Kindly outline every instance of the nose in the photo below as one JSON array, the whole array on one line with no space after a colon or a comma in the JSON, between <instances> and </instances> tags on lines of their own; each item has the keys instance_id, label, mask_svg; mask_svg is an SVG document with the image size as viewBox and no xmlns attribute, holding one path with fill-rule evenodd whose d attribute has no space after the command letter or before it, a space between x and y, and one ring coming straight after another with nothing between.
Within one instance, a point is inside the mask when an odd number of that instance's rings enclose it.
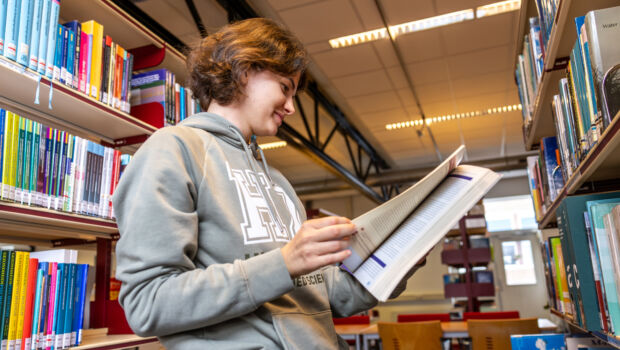
<instances>
[{"instance_id":1,"label":"nose","mask_svg":"<svg viewBox=\"0 0 620 350\"><path fill-rule=\"evenodd\" d=\"M284 107L284 111L286 115L292 115L295 111L293 97L288 97L286 100Z\"/></svg>"}]
</instances>

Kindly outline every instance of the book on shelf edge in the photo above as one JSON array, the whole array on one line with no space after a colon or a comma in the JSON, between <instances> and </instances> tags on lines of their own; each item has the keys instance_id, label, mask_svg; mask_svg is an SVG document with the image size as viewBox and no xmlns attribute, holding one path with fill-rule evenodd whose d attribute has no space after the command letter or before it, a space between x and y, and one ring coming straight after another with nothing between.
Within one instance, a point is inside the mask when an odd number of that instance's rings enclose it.
<instances>
[{"instance_id":1,"label":"book on shelf edge","mask_svg":"<svg viewBox=\"0 0 620 350\"><path fill-rule=\"evenodd\" d=\"M427 254L459 220L472 207L497 183L501 176L488 169L467 165L458 165L465 154L465 146L460 146L457 150L424 178L396 197L353 220L358 232L352 237L350 247L352 255L343 261L341 267L353 274L378 300L386 301L399 282L413 266Z\"/></svg>"}]
</instances>

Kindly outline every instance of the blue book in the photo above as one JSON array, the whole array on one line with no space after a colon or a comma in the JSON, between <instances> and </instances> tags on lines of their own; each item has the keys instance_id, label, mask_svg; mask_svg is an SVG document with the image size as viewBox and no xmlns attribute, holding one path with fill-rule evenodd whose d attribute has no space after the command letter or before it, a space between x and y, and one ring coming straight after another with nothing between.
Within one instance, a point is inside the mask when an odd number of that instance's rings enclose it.
<instances>
[{"instance_id":1,"label":"blue book","mask_svg":"<svg viewBox=\"0 0 620 350\"><path fill-rule=\"evenodd\" d=\"M51 0L42 0L41 20L39 41L39 45L37 61L37 67L35 70L40 74L45 74L46 70L46 61L48 44L49 22L51 14Z\"/></svg>"},{"instance_id":2,"label":"blue book","mask_svg":"<svg viewBox=\"0 0 620 350\"><path fill-rule=\"evenodd\" d=\"M46 64L45 69L45 76L52 80L54 74L54 66L55 60L56 44L58 28L58 21L60 4L60 0L50 0L50 15L48 19L47 44L47 52L45 60ZM43 73L40 70L39 73Z\"/></svg>"},{"instance_id":3,"label":"blue book","mask_svg":"<svg viewBox=\"0 0 620 350\"><path fill-rule=\"evenodd\" d=\"M54 321L53 325L54 329L53 333L54 335L52 339L54 349L62 349L62 340L64 329L64 316L66 305L66 290L69 272L69 263L59 263L58 266L57 289L55 300Z\"/></svg>"},{"instance_id":4,"label":"blue book","mask_svg":"<svg viewBox=\"0 0 620 350\"><path fill-rule=\"evenodd\" d=\"M60 36L56 39L61 41L57 43L57 49L61 50L55 54L55 62L54 73L56 76L56 66L58 66L59 75L59 79L58 79L61 83L65 83L66 79L66 60L67 56L68 36L68 31L66 28L59 24L59 32Z\"/></svg>"},{"instance_id":5,"label":"blue book","mask_svg":"<svg viewBox=\"0 0 620 350\"><path fill-rule=\"evenodd\" d=\"M53 72L51 78L58 81L61 81L61 73L62 59L64 39L65 28L57 23L56 28L55 36L56 38L54 52L54 59L50 61L50 65L53 61L52 72Z\"/></svg>"},{"instance_id":6,"label":"blue book","mask_svg":"<svg viewBox=\"0 0 620 350\"><path fill-rule=\"evenodd\" d=\"M565 334L529 334L525 335L510 335L512 350L530 350L534 349L557 350L565 350Z\"/></svg>"},{"instance_id":7,"label":"blue book","mask_svg":"<svg viewBox=\"0 0 620 350\"><path fill-rule=\"evenodd\" d=\"M27 65L31 69L35 71L38 69L38 57L39 47L40 33L42 22L42 10L43 0L32 0L33 4L32 21L30 31L29 57Z\"/></svg>"},{"instance_id":8,"label":"blue book","mask_svg":"<svg viewBox=\"0 0 620 350\"><path fill-rule=\"evenodd\" d=\"M88 276L89 264L80 264L78 266L76 292L75 305L74 320L72 330L72 341L73 339L73 334L75 331L75 340L71 345L78 346L82 341L82 336L84 317L85 306L87 300L86 296Z\"/></svg>"},{"instance_id":9,"label":"blue book","mask_svg":"<svg viewBox=\"0 0 620 350\"><path fill-rule=\"evenodd\" d=\"M79 54L80 46L81 24L76 20L62 24L67 28L73 31L74 35L73 36L74 38L72 43L70 38L68 57L68 62L73 62L72 67L67 67L67 70L71 73L73 80L71 84L76 90L78 87L78 70L80 57Z\"/></svg>"},{"instance_id":10,"label":"blue book","mask_svg":"<svg viewBox=\"0 0 620 350\"><path fill-rule=\"evenodd\" d=\"M18 36L17 53L16 61L24 66L28 66L30 40L33 17L33 12L34 0L21 0L20 20Z\"/></svg>"},{"instance_id":11,"label":"blue book","mask_svg":"<svg viewBox=\"0 0 620 350\"><path fill-rule=\"evenodd\" d=\"M66 85L71 86L73 85L73 71L75 55L75 32L70 29L65 27L66 32L65 35L63 51L63 65L62 70L64 73L64 81Z\"/></svg>"},{"instance_id":12,"label":"blue book","mask_svg":"<svg viewBox=\"0 0 620 350\"><path fill-rule=\"evenodd\" d=\"M180 104L180 118L178 119L183 120L185 117L185 108L186 110L185 101L185 91L184 87L181 86L179 95L180 95L178 103Z\"/></svg>"},{"instance_id":13,"label":"blue book","mask_svg":"<svg viewBox=\"0 0 620 350\"><path fill-rule=\"evenodd\" d=\"M544 178L546 179L549 191L550 202L555 201L564 186L564 180L562 174L561 165L559 161L557 153L558 151L558 146L556 136L541 138L541 156L543 159L545 169L540 170L546 172Z\"/></svg>"},{"instance_id":14,"label":"blue book","mask_svg":"<svg viewBox=\"0 0 620 350\"><path fill-rule=\"evenodd\" d=\"M5 33L4 36L4 46L3 55L9 59L16 60L17 52L17 45L19 25L19 18L21 7L21 0L7 0L6 7Z\"/></svg>"},{"instance_id":15,"label":"blue book","mask_svg":"<svg viewBox=\"0 0 620 350\"><path fill-rule=\"evenodd\" d=\"M3 53L4 47L5 22L6 20L6 14L7 0L0 0L0 55L4 54Z\"/></svg>"},{"instance_id":16,"label":"blue book","mask_svg":"<svg viewBox=\"0 0 620 350\"><path fill-rule=\"evenodd\" d=\"M620 204L620 192L611 192L616 196L612 198L607 197L604 199L594 198L586 203L591 222L596 252L599 258L602 275L602 282L604 289L604 293L607 301L607 305L611 326L617 335L620 331L620 302L616 286L612 262L612 253L606 231L603 218L607 214L609 214L614 207Z\"/></svg>"}]
</instances>

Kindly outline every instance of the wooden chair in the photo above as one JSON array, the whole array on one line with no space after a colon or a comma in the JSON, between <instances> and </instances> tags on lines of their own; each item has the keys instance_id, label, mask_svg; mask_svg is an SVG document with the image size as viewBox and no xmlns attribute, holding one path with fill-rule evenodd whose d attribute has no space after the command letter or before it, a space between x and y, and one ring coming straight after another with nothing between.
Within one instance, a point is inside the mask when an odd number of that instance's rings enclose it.
<instances>
[{"instance_id":1,"label":"wooden chair","mask_svg":"<svg viewBox=\"0 0 620 350\"><path fill-rule=\"evenodd\" d=\"M442 350L442 336L443 334L440 321L427 321L425 322L413 322L405 323L383 322L378 322L378 330L384 350Z\"/></svg>"},{"instance_id":2,"label":"wooden chair","mask_svg":"<svg viewBox=\"0 0 620 350\"><path fill-rule=\"evenodd\" d=\"M397 322L412 322L429 321L433 321L437 320L443 322L451 322L450 313L431 313L429 314L399 314L397 317Z\"/></svg>"},{"instance_id":3,"label":"wooden chair","mask_svg":"<svg viewBox=\"0 0 620 350\"><path fill-rule=\"evenodd\" d=\"M509 311L487 312L464 312L463 316L463 320L466 321L472 319L516 319L520 318L519 311L513 310L515 311Z\"/></svg>"},{"instance_id":4,"label":"wooden chair","mask_svg":"<svg viewBox=\"0 0 620 350\"><path fill-rule=\"evenodd\" d=\"M472 350L511 350L511 346L510 335L517 334L535 334L540 333L537 318L529 318L525 319L513 319L491 320L467 320L468 332L472 341Z\"/></svg>"}]
</instances>

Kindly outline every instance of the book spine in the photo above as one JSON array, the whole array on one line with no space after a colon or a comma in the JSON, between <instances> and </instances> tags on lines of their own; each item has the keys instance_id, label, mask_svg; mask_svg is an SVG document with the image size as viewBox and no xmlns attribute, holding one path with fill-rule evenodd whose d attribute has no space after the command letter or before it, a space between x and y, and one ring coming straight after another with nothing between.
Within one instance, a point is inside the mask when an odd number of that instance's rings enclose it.
<instances>
[{"instance_id":1,"label":"book spine","mask_svg":"<svg viewBox=\"0 0 620 350\"><path fill-rule=\"evenodd\" d=\"M0 55L4 54L3 53L4 47L5 23L6 19L6 14L7 0L0 0Z\"/></svg>"},{"instance_id":2,"label":"book spine","mask_svg":"<svg viewBox=\"0 0 620 350\"><path fill-rule=\"evenodd\" d=\"M90 95L95 99L99 100L99 90L101 83L102 52L103 32L103 27L100 23L94 22L93 31L91 67L91 88Z\"/></svg>"},{"instance_id":3,"label":"book spine","mask_svg":"<svg viewBox=\"0 0 620 350\"><path fill-rule=\"evenodd\" d=\"M56 308L56 303L58 291L57 290L57 285L58 277L60 273L58 269L58 264L55 262L51 262L49 266L50 270L49 276L50 284L48 296L47 314L46 321L46 327L45 332L44 345L43 343L45 349L49 349L52 347L55 334L54 329L54 322L56 321L54 317Z\"/></svg>"},{"instance_id":4,"label":"book spine","mask_svg":"<svg viewBox=\"0 0 620 350\"><path fill-rule=\"evenodd\" d=\"M121 81L121 101L120 106L121 110L126 111L127 109L127 86L126 81L128 80L128 76L130 76L129 69L129 60L128 51L126 50L124 51L123 60L123 71Z\"/></svg>"},{"instance_id":5,"label":"book spine","mask_svg":"<svg viewBox=\"0 0 620 350\"><path fill-rule=\"evenodd\" d=\"M28 203L28 199L30 192L30 187L32 154L33 132L33 126L34 122L30 120L26 120L26 131L24 149L24 156L22 176L22 192L20 200L20 204Z\"/></svg>"},{"instance_id":6,"label":"book spine","mask_svg":"<svg viewBox=\"0 0 620 350\"><path fill-rule=\"evenodd\" d=\"M66 38L67 36L66 58L64 62L63 62L65 70L65 82L68 86L73 87L74 70L75 62L76 44L75 31L67 28L66 31L67 31Z\"/></svg>"},{"instance_id":7,"label":"book spine","mask_svg":"<svg viewBox=\"0 0 620 350\"><path fill-rule=\"evenodd\" d=\"M58 27L58 21L60 5L60 0L50 0L50 14L48 23L47 48L47 52L45 60L45 75L50 79L52 79L54 75L54 70L56 49L57 45L56 46ZM39 67L39 73L42 74L41 69L41 64Z\"/></svg>"},{"instance_id":8,"label":"book spine","mask_svg":"<svg viewBox=\"0 0 620 350\"><path fill-rule=\"evenodd\" d=\"M17 323L20 307L22 283L24 271L23 266L24 256L24 252L16 252L16 258L15 271L13 283L13 290L12 294L10 316L9 315L8 341L7 350L13 350L15 347L16 336L17 330Z\"/></svg>"},{"instance_id":9,"label":"book spine","mask_svg":"<svg viewBox=\"0 0 620 350\"><path fill-rule=\"evenodd\" d=\"M134 55L128 52L127 54L128 58L128 73L125 81L124 82L126 85L126 97L125 99L126 103L126 107L125 112L128 113L130 112L131 102L131 78L133 73L134 59Z\"/></svg>"},{"instance_id":10,"label":"book spine","mask_svg":"<svg viewBox=\"0 0 620 350\"><path fill-rule=\"evenodd\" d=\"M114 79L115 75L116 59L116 50L117 44L111 41L110 46L110 58L108 63L107 72L107 103L110 107L114 105L114 95L113 97L115 80Z\"/></svg>"},{"instance_id":11,"label":"book spine","mask_svg":"<svg viewBox=\"0 0 620 350\"><path fill-rule=\"evenodd\" d=\"M12 147L10 150L11 154L10 167L10 187L9 200L15 200L16 181L17 175L17 166L19 159L19 152L18 154L20 135L20 125L21 117L14 113L13 114L14 121L13 124L13 130Z\"/></svg>"},{"instance_id":12,"label":"book spine","mask_svg":"<svg viewBox=\"0 0 620 350\"><path fill-rule=\"evenodd\" d=\"M6 350L8 346L8 338L10 323L10 317L11 309L13 302L13 296L15 273L15 268L17 264L17 255L15 251L10 251L7 263L9 267L7 273L5 282L6 286L5 300L3 302L3 308L1 330L2 335L1 348Z\"/></svg>"},{"instance_id":13,"label":"book spine","mask_svg":"<svg viewBox=\"0 0 620 350\"><path fill-rule=\"evenodd\" d=\"M55 199L56 197L55 209L58 210L63 207L64 193L64 184L66 172L67 160L68 134L64 131L59 132L59 140L60 146L58 162L57 176L55 190Z\"/></svg>"},{"instance_id":14,"label":"book spine","mask_svg":"<svg viewBox=\"0 0 620 350\"><path fill-rule=\"evenodd\" d=\"M124 49L117 44L115 47L116 53L115 59L114 78L114 83L113 104L114 108L120 108L121 83L122 70L122 66L124 53Z\"/></svg>"},{"instance_id":15,"label":"book spine","mask_svg":"<svg viewBox=\"0 0 620 350\"><path fill-rule=\"evenodd\" d=\"M3 326L3 320L2 316L4 312L5 302L7 298L7 280L9 272L10 263L9 258L11 252L6 250L2 250L1 254L0 263L0 339L2 338Z\"/></svg>"},{"instance_id":16,"label":"book spine","mask_svg":"<svg viewBox=\"0 0 620 350\"><path fill-rule=\"evenodd\" d=\"M15 194L12 200L19 201L22 191L22 178L24 157L25 131L25 127L26 121L23 117L18 117L19 119L18 143L17 152L17 157L15 173Z\"/></svg>"},{"instance_id":17,"label":"book spine","mask_svg":"<svg viewBox=\"0 0 620 350\"><path fill-rule=\"evenodd\" d=\"M109 195L109 200L108 205L109 211L108 218L115 218L113 209L113 205L112 198L118 184L119 179L120 165L120 159L121 155L120 151L114 149L113 169L112 174L112 178Z\"/></svg>"},{"instance_id":18,"label":"book spine","mask_svg":"<svg viewBox=\"0 0 620 350\"><path fill-rule=\"evenodd\" d=\"M76 157L76 151L75 136L70 135L69 138L68 148L67 165L65 179L64 195L65 200L63 209L68 212L72 211L73 204L75 181Z\"/></svg>"},{"instance_id":19,"label":"book spine","mask_svg":"<svg viewBox=\"0 0 620 350\"><path fill-rule=\"evenodd\" d=\"M61 24L56 24L56 30L55 35L56 39L55 41L54 56L50 63L53 62L53 70L52 75L50 78L61 82L61 72L63 51L64 39L64 28Z\"/></svg>"},{"instance_id":20,"label":"book spine","mask_svg":"<svg viewBox=\"0 0 620 350\"><path fill-rule=\"evenodd\" d=\"M43 0L33 0L33 14L31 26L30 31L29 55L27 66L31 69L35 71L38 69L38 59L39 45L40 35L42 20L42 10Z\"/></svg>"},{"instance_id":21,"label":"book spine","mask_svg":"<svg viewBox=\"0 0 620 350\"><path fill-rule=\"evenodd\" d=\"M101 99L104 104L109 105L109 100L108 102L109 96L108 92L109 76L109 68L111 49L112 40L110 36L106 35L104 39L103 58L103 69L102 73L101 94Z\"/></svg>"},{"instance_id":22,"label":"book spine","mask_svg":"<svg viewBox=\"0 0 620 350\"><path fill-rule=\"evenodd\" d=\"M24 66L28 66L30 47L31 35L31 31L33 19L33 14L34 0L21 0L20 20L19 27L18 37L17 54L16 61Z\"/></svg>"},{"instance_id":23,"label":"book spine","mask_svg":"<svg viewBox=\"0 0 620 350\"><path fill-rule=\"evenodd\" d=\"M88 51L89 42L89 38L88 34L81 29L82 28L80 25L80 53L78 59L78 70L77 68L78 76L78 90L82 92L82 93L86 93L86 82Z\"/></svg>"},{"instance_id":24,"label":"book spine","mask_svg":"<svg viewBox=\"0 0 620 350\"><path fill-rule=\"evenodd\" d=\"M76 338L73 344L77 346L82 343L82 333L84 321L85 306L87 301L87 295L86 297L88 277L89 264L80 264L78 268L78 284L76 292L77 297L75 307L76 312L75 315L75 320L73 328L76 333Z\"/></svg>"},{"instance_id":25,"label":"book spine","mask_svg":"<svg viewBox=\"0 0 620 350\"><path fill-rule=\"evenodd\" d=\"M42 124L33 121L33 136L32 151L30 173L30 184L28 201L28 205L32 205L34 203L33 199L36 197L38 181L38 176L39 172L38 169L40 153L41 133Z\"/></svg>"},{"instance_id":26,"label":"book spine","mask_svg":"<svg viewBox=\"0 0 620 350\"><path fill-rule=\"evenodd\" d=\"M9 188L10 186L9 182L10 162L10 152L9 154L10 145L12 145L12 131L13 115L11 112L4 110L4 124L2 132L3 132L3 138L2 161L2 177L0 181L2 183L1 187L0 196L3 199L8 199Z\"/></svg>"},{"instance_id":27,"label":"book spine","mask_svg":"<svg viewBox=\"0 0 620 350\"><path fill-rule=\"evenodd\" d=\"M76 263L68 264L70 274L68 276L66 296L63 335L62 343L64 348L70 347L74 343L71 342L72 336L73 318L73 314L75 301L74 302L76 289L77 265ZM75 334L74 340L76 336Z\"/></svg>"},{"instance_id":28,"label":"book spine","mask_svg":"<svg viewBox=\"0 0 620 350\"><path fill-rule=\"evenodd\" d=\"M78 21L74 21L73 29L75 34L75 39L73 63L73 71L72 69L73 77L73 81L72 86L75 90L79 88L79 70L81 50L81 25Z\"/></svg>"},{"instance_id":29,"label":"book spine","mask_svg":"<svg viewBox=\"0 0 620 350\"><path fill-rule=\"evenodd\" d=\"M6 114L6 110L0 108L0 196L1 198L1 193L3 177L4 151L4 138L5 128Z\"/></svg>"},{"instance_id":30,"label":"book spine","mask_svg":"<svg viewBox=\"0 0 620 350\"><path fill-rule=\"evenodd\" d=\"M20 5L20 0L7 0L6 7L5 34L4 32L4 44L3 55L9 59L16 60L17 52L17 45L19 26L19 17L21 8Z\"/></svg>"},{"instance_id":31,"label":"book spine","mask_svg":"<svg viewBox=\"0 0 620 350\"><path fill-rule=\"evenodd\" d=\"M59 263L58 269L62 271L62 278L57 279L57 283L60 283L59 291L57 297L55 316L55 326L54 349L61 349L63 346L62 342L63 342L64 325L66 308L66 303L67 285L70 273L69 263Z\"/></svg>"},{"instance_id":32,"label":"book spine","mask_svg":"<svg viewBox=\"0 0 620 350\"><path fill-rule=\"evenodd\" d=\"M41 0L41 19L39 39L39 46L37 54L37 68L32 68L40 74L45 74L46 70L46 61L48 46L49 22L51 14L51 0Z\"/></svg>"},{"instance_id":33,"label":"book spine","mask_svg":"<svg viewBox=\"0 0 620 350\"><path fill-rule=\"evenodd\" d=\"M22 317L22 332L19 350L30 349L32 331L33 309L33 303L35 299L38 273L38 259L29 259L28 266L28 271L24 296L24 307Z\"/></svg>"},{"instance_id":34,"label":"book spine","mask_svg":"<svg viewBox=\"0 0 620 350\"><path fill-rule=\"evenodd\" d=\"M42 274L42 281L37 292L41 295L38 298L38 307L37 309L38 315L33 321L31 350L34 350L44 348L45 340L44 336L46 327L46 320L49 288L50 284L50 262L43 262L39 264L39 269Z\"/></svg>"}]
</instances>

